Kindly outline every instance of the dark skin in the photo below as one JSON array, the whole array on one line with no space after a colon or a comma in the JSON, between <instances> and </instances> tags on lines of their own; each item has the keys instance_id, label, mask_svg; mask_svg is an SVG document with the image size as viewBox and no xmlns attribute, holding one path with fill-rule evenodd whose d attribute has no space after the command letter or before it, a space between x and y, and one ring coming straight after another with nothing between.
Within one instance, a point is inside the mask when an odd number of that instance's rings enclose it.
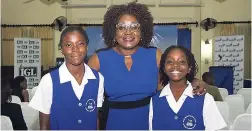
<instances>
[{"instance_id":1,"label":"dark skin","mask_svg":"<svg viewBox=\"0 0 252 131\"><path fill-rule=\"evenodd\" d=\"M139 46L138 44L141 39L141 33L140 29L138 30L132 30L128 29L123 31L118 29L117 28L115 37L116 43L117 43L115 47L113 47L113 50L122 55L128 57L125 57L125 64L128 70L130 71L131 67L134 62L131 57L131 54L134 54L138 48ZM192 86L194 87L194 91L192 91L196 94L204 94L206 93L205 88L205 84L203 81L196 79L194 81L193 79ZM121 16L118 22L119 23L138 23L137 18L129 14L125 14ZM95 54L89 59L88 64L89 66L98 71L100 70L100 65L99 60L97 54ZM161 50L157 49L156 56L157 64L158 69L159 67L162 53ZM157 90L160 90L164 87L159 83L157 87ZM132 39L129 40L126 40L124 39L128 37Z\"/></svg>"},{"instance_id":2,"label":"dark skin","mask_svg":"<svg viewBox=\"0 0 252 131\"><path fill-rule=\"evenodd\" d=\"M20 83L20 87L24 90L22 90L22 94L24 99L24 102L29 102L29 94L27 90L26 91L27 87L27 80L26 79Z\"/></svg>"},{"instance_id":3,"label":"dark skin","mask_svg":"<svg viewBox=\"0 0 252 131\"><path fill-rule=\"evenodd\" d=\"M131 54L134 54L138 48L137 44L139 43L140 39L140 29L134 30L134 31L129 29L125 30L121 30L117 29L115 38L118 43L118 46L117 46L113 49L118 53L125 56L129 56L130 57L125 57L125 65L130 72L133 61L131 57ZM129 23L138 23L135 17L133 17L130 15L123 15L119 20L118 24L119 23L124 23L124 24L128 22ZM127 38L130 38L130 40L127 40Z\"/></svg>"},{"instance_id":4,"label":"dark skin","mask_svg":"<svg viewBox=\"0 0 252 131\"><path fill-rule=\"evenodd\" d=\"M131 67L134 62L131 57L131 55L135 53L139 47L138 44L141 39L141 34L140 29L136 30L133 30L133 31L129 29L123 31L117 29L115 38L118 44L116 45L118 46L113 47L113 50L122 55L125 56L125 64L128 70L130 71ZM98 57L95 53L90 59L88 62L88 65L98 71L100 70L100 66ZM131 15L125 14L124 16L123 14L119 20L119 23L137 23L137 21L135 17ZM162 52L159 50L158 49L156 55L157 61L157 65L159 68L159 63L161 58ZM131 38L131 40L124 40L128 38Z\"/></svg>"},{"instance_id":5,"label":"dark skin","mask_svg":"<svg viewBox=\"0 0 252 131\"><path fill-rule=\"evenodd\" d=\"M206 80L205 82L210 85L214 85L214 79L213 75L209 75Z\"/></svg>"},{"instance_id":6,"label":"dark skin","mask_svg":"<svg viewBox=\"0 0 252 131\"><path fill-rule=\"evenodd\" d=\"M85 38L78 32L69 32L63 39L63 41L61 47L61 51L65 58L66 64L67 67L69 71L78 83L81 85L82 80L84 75L85 70L84 63L84 59L86 56L87 50L87 46ZM39 113L40 119L40 129L43 130L49 130L50 128L50 116L49 114L45 114L41 112ZM98 128L99 126L99 122L97 126Z\"/></svg>"},{"instance_id":7,"label":"dark skin","mask_svg":"<svg viewBox=\"0 0 252 131\"><path fill-rule=\"evenodd\" d=\"M165 67L164 71L165 71L170 80L169 79L170 84L170 88L173 94L176 101L180 98L187 86L187 82L186 75L190 72L191 68L190 68L185 55L180 49L175 49L173 50L167 54L166 60L165 63Z\"/></svg>"}]
</instances>

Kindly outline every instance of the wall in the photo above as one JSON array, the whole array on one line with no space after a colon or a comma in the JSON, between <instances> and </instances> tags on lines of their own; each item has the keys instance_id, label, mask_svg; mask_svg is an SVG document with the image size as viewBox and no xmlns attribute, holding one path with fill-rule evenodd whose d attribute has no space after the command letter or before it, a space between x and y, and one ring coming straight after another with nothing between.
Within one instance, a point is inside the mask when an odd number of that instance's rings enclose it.
<instances>
[{"instance_id":1,"label":"wall","mask_svg":"<svg viewBox=\"0 0 252 131\"><path fill-rule=\"evenodd\" d=\"M66 16L69 23L101 23L102 19L107 7L112 4L120 4L130 0L73 0L69 2L72 4L76 4L76 5L84 3L86 5L93 5L100 6L105 5L101 8L74 8L66 9L61 7L60 0L51 0L50 4L47 0L35 0L26 4L22 3L29 0L2 0L2 23L9 24L45 24L52 23L55 18L59 16ZM250 0L227 0L221 3L214 0L141 0L139 1L149 5L150 10L155 18L155 22L166 22L189 21L197 21L199 22L203 19L210 17L217 19L218 21L225 20L250 20L250 7L251 3ZM195 55L198 64L200 69L198 75L199 78L203 72L207 71L211 63L206 64L202 61L201 57L204 51L201 51L201 41L205 41L207 39L214 39L214 30L206 31L202 30L200 27L196 27L191 25L192 33L192 51ZM191 3L198 3L201 2L205 5L202 7L158 7L159 3L169 3L167 4L176 3L182 4ZM59 39L60 32L55 31L55 53L54 58L61 56L60 51L58 51L57 46Z\"/></svg>"},{"instance_id":2,"label":"wall","mask_svg":"<svg viewBox=\"0 0 252 131\"><path fill-rule=\"evenodd\" d=\"M214 18L218 21L247 21L251 20L251 1L249 0L238 0L240 1L234 0L226 0L223 2L216 2L215 0L209 1L211 0L204 0L202 1L207 2L201 11L201 18L204 19L207 17ZM212 51L206 50L207 49L213 49L213 45L212 40L214 40L215 34L214 32L218 32L218 24L217 27L214 29L207 31L203 29L201 29L201 46L202 44L201 53L202 54L201 61L201 73L208 71L208 67L213 65L213 57ZM245 71L245 78L250 78L251 79L249 72L249 71ZM205 45L204 42L206 39L211 40L209 45ZM251 47L251 43L247 43L244 45L246 49ZM205 63L204 59L207 57L209 61L208 62L210 63ZM202 47L204 46L209 46L207 47ZM251 68L250 67L250 72L251 72ZM212 55L208 55L208 54L212 54ZM251 63L251 59L249 62Z\"/></svg>"}]
</instances>

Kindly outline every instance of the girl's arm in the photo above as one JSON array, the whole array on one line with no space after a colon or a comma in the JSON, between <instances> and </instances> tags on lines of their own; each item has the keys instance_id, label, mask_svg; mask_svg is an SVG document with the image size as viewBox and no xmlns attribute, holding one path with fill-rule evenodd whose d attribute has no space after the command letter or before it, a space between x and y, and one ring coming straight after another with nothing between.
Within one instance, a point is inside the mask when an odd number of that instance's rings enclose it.
<instances>
[{"instance_id":1,"label":"girl's arm","mask_svg":"<svg viewBox=\"0 0 252 131\"><path fill-rule=\"evenodd\" d=\"M205 130L218 130L222 129L227 126L227 125L220 112L218 109L213 97L208 93L206 93L205 96L203 108L203 118L204 124L206 128Z\"/></svg>"}]
</instances>

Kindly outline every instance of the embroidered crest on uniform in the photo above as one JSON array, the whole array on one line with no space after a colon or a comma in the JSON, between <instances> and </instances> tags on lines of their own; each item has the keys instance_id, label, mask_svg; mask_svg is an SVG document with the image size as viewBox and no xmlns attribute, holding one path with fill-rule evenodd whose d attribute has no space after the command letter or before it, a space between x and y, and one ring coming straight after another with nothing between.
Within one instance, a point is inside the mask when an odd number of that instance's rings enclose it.
<instances>
[{"instance_id":1,"label":"embroidered crest on uniform","mask_svg":"<svg viewBox=\"0 0 252 131\"><path fill-rule=\"evenodd\" d=\"M96 106L96 104L94 100L92 99L88 99L85 105L85 109L89 112L91 112L95 110Z\"/></svg>"},{"instance_id":2,"label":"embroidered crest on uniform","mask_svg":"<svg viewBox=\"0 0 252 131\"><path fill-rule=\"evenodd\" d=\"M193 129L196 125L196 121L195 117L191 115L187 115L183 120L183 126L187 129Z\"/></svg>"}]
</instances>

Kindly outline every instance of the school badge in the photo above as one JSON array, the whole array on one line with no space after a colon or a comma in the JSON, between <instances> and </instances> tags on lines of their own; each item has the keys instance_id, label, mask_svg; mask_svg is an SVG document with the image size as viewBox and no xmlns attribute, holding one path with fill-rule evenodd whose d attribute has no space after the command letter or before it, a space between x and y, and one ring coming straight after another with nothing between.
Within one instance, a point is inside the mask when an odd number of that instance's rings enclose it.
<instances>
[{"instance_id":1,"label":"school badge","mask_svg":"<svg viewBox=\"0 0 252 131\"><path fill-rule=\"evenodd\" d=\"M88 99L85 105L85 109L89 112L91 112L95 110L96 106L96 104L94 100L92 99Z\"/></svg>"},{"instance_id":2,"label":"school badge","mask_svg":"<svg viewBox=\"0 0 252 131\"><path fill-rule=\"evenodd\" d=\"M187 129L193 129L196 125L196 120L194 116L189 115L187 116L183 119L183 126Z\"/></svg>"}]
</instances>

